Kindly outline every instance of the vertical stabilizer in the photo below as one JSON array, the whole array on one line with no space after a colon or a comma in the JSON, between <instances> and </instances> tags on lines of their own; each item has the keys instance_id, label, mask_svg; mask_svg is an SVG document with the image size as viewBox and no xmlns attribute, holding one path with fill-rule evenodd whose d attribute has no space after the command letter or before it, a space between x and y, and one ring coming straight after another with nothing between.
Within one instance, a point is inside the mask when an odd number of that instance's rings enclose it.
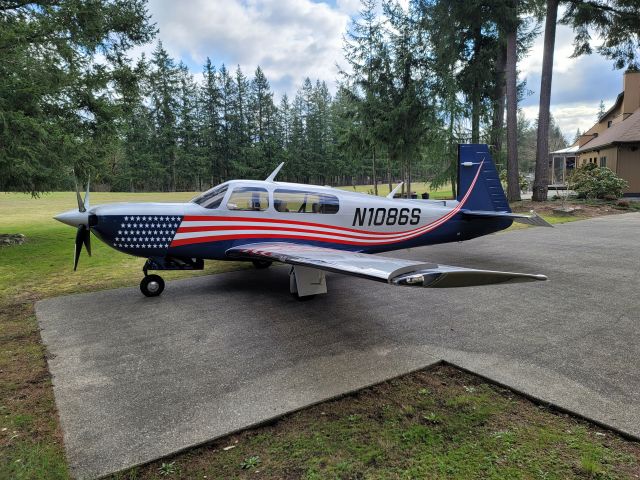
<instances>
[{"instance_id":1,"label":"vertical stabilizer","mask_svg":"<svg viewBox=\"0 0 640 480\"><path fill-rule=\"evenodd\" d=\"M477 173L477 169L482 168L471 193L467 199L464 207L471 210L486 211L511 212L507 199L500 181L499 176L488 147L486 144L459 144L458 149L458 202L466 195Z\"/></svg>"}]
</instances>

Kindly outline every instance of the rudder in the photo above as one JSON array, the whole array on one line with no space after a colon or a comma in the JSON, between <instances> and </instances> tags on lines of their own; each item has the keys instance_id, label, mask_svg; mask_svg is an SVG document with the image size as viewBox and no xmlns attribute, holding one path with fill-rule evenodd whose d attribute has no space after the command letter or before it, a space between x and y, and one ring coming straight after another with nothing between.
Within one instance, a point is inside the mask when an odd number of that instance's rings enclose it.
<instances>
[{"instance_id":1,"label":"rudder","mask_svg":"<svg viewBox=\"0 0 640 480\"><path fill-rule=\"evenodd\" d=\"M509 205L500 180L499 176L487 144L459 144L458 149L458 163L457 200L461 202L471 187L479 168L481 169L475 184L465 203L464 208L472 210L511 212Z\"/></svg>"}]
</instances>

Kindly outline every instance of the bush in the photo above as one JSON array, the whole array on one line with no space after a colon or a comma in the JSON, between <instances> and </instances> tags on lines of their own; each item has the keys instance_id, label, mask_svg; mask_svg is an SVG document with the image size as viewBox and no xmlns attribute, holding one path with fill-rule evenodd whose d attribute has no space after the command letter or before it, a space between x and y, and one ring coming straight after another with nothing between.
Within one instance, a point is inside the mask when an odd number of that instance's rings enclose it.
<instances>
[{"instance_id":1,"label":"bush","mask_svg":"<svg viewBox=\"0 0 640 480\"><path fill-rule=\"evenodd\" d=\"M520 192L527 191L529 187L529 183L527 179L524 175L520 173L519 178ZM501 170L499 175L502 185L506 192L507 182L508 184L507 177L507 169Z\"/></svg>"},{"instance_id":2,"label":"bush","mask_svg":"<svg viewBox=\"0 0 640 480\"><path fill-rule=\"evenodd\" d=\"M569 179L569 188L573 190L577 193L579 198L595 198L602 199L606 197L613 198L617 198L621 196L623 191L627 186L627 182L616 175L613 171L606 167L599 167L595 164L589 163L576 169Z\"/></svg>"}]
</instances>

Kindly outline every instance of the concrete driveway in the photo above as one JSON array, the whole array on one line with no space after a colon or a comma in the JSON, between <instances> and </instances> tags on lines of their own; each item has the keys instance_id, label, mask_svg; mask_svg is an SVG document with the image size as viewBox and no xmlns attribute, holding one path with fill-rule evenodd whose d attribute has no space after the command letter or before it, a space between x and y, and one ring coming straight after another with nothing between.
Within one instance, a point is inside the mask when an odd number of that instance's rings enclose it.
<instances>
[{"instance_id":1,"label":"concrete driveway","mask_svg":"<svg viewBox=\"0 0 640 480\"><path fill-rule=\"evenodd\" d=\"M565 224L554 229L534 228L490 236L466 242L391 253L396 256L472 267L548 274L549 282L449 290L400 288L340 275L328 275L329 294L303 303L288 294L288 268L279 266L265 271L251 270L170 282L161 298L144 298L135 287L55 298L36 304L43 339L51 355L49 360L68 458L73 474L84 479L124 469L210 440L322 400L400 375L444 360L640 439L640 214L624 214Z\"/></svg>"}]
</instances>

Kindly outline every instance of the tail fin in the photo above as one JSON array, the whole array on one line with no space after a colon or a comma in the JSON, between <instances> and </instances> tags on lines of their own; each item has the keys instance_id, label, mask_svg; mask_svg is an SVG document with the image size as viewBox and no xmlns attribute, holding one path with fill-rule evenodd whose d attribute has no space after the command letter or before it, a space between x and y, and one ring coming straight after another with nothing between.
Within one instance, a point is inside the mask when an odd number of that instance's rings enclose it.
<instances>
[{"instance_id":1,"label":"tail fin","mask_svg":"<svg viewBox=\"0 0 640 480\"><path fill-rule=\"evenodd\" d=\"M459 144L458 149L458 176L457 189L458 195L457 200L461 202L473 185L472 189L465 201L464 208L471 210L488 211L511 212L509 205L500 181L498 173L488 148L487 144ZM476 174L478 174L475 184ZM479 173L477 168L481 169Z\"/></svg>"}]
</instances>

